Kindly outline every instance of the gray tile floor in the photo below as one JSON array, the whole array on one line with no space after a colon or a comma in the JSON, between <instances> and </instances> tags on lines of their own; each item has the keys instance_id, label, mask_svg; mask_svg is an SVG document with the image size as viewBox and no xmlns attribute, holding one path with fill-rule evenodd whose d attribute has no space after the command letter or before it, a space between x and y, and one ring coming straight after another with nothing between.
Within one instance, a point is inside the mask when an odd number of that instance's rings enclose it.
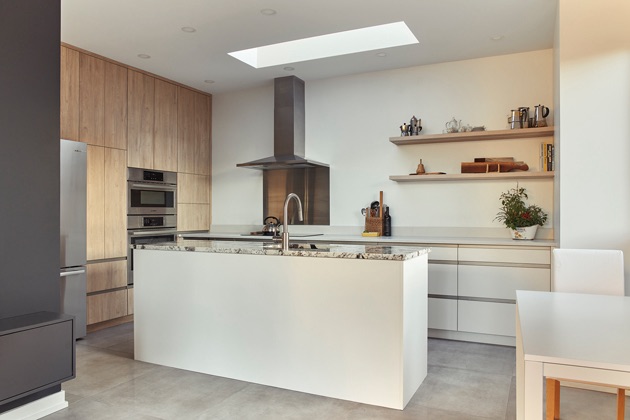
<instances>
[{"instance_id":1,"label":"gray tile floor","mask_svg":"<svg viewBox=\"0 0 630 420\"><path fill-rule=\"evenodd\" d=\"M448 420L515 419L515 348L435 339L429 339L428 376L405 409L400 411L312 395L140 362L133 360L133 324L129 323L92 333L77 342L77 378L62 385L70 406L45 418L49 420L66 419L154 419L254 419L258 420L295 419L361 419L417 419ZM614 394L562 388L561 419L615 419L616 408Z\"/></svg>"}]
</instances>

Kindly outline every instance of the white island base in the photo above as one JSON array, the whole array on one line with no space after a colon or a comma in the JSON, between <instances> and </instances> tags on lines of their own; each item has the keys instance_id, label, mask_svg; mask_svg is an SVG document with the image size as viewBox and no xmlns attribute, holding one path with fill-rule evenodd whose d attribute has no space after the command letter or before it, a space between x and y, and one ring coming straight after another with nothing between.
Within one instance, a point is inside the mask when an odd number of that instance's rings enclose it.
<instances>
[{"instance_id":1,"label":"white island base","mask_svg":"<svg viewBox=\"0 0 630 420\"><path fill-rule=\"evenodd\" d=\"M142 361L308 393L403 410L427 375L427 254L403 261L232 254L136 249L134 253L135 358Z\"/></svg>"}]
</instances>

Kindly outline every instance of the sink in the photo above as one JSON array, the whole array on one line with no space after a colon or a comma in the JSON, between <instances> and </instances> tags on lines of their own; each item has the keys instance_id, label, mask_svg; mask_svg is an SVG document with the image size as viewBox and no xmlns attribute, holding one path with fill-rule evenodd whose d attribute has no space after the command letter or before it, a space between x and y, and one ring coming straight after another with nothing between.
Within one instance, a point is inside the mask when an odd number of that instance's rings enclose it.
<instances>
[{"instance_id":1,"label":"sink","mask_svg":"<svg viewBox=\"0 0 630 420\"><path fill-rule=\"evenodd\" d=\"M304 251L315 251L326 252L330 251L330 247L313 244L297 243L291 243L289 246L289 250ZM278 250L282 249L281 243L263 243L263 249L278 249Z\"/></svg>"}]
</instances>

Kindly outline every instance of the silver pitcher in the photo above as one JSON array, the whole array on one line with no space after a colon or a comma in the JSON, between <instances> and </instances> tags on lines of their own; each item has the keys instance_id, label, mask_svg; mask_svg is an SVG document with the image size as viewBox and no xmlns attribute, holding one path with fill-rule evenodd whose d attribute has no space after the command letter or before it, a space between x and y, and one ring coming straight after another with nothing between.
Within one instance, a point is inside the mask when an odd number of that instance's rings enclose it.
<instances>
[{"instance_id":1,"label":"silver pitcher","mask_svg":"<svg viewBox=\"0 0 630 420\"><path fill-rule=\"evenodd\" d=\"M539 104L539 105L535 106L535 109L533 121L533 126L536 127L546 127L547 125L546 118L549 114L549 108Z\"/></svg>"}]
</instances>

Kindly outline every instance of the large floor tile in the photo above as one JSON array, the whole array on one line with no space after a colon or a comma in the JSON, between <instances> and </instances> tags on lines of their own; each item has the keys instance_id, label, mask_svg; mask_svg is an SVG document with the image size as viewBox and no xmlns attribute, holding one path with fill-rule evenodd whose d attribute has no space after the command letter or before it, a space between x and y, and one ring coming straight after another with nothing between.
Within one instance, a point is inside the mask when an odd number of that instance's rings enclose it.
<instances>
[{"instance_id":1,"label":"large floor tile","mask_svg":"<svg viewBox=\"0 0 630 420\"><path fill-rule=\"evenodd\" d=\"M480 372L501 374L508 375L515 375L515 363L516 357L515 348L513 347L458 341L437 339L430 339L428 343L428 361L429 365L439 366L472 370Z\"/></svg>"},{"instance_id":2,"label":"large floor tile","mask_svg":"<svg viewBox=\"0 0 630 420\"><path fill-rule=\"evenodd\" d=\"M66 408L50 415L45 417L45 420L136 420L167 420L167 417L153 417L135 413L131 413L120 407L103 403L89 398L85 398L75 403L72 403Z\"/></svg>"},{"instance_id":3,"label":"large floor tile","mask_svg":"<svg viewBox=\"0 0 630 420\"><path fill-rule=\"evenodd\" d=\"M506 409L512 378L511 376L460 369L447 368L436 366L430 366L427 377L410 402L408 406L420 406L453 412L485 418L498 419L505 419Z\"/></svg>"},{"instance_id":4,"label":"large floor tile","mask_svg":"<svg viewBox=\"0 0 630 420\"><path fill-rule=\"evenodd\" d=\"M248 383L225 378L208 375L167 367L161 367L146 374L132 379L94 397L100 401L108 404L123 408L128 412L141 414L169 419L183 419L194 418L209 408L220 405L222 401L248 386Z\"/></svg>"},{"instance_id":5,"label":"large floor tile","mask_svg":"<svg viewBox=\"0 0 630 420\"><path fill-rule=\"evenodd\" d=\"M116 386L129 381L153 370L159 366L133 360L107 350L85 346L77 346L76 374L76 378L63 384L62 388L68 392L83 397L90 396L110 389Z\"/></svg>"}]
</instances>

